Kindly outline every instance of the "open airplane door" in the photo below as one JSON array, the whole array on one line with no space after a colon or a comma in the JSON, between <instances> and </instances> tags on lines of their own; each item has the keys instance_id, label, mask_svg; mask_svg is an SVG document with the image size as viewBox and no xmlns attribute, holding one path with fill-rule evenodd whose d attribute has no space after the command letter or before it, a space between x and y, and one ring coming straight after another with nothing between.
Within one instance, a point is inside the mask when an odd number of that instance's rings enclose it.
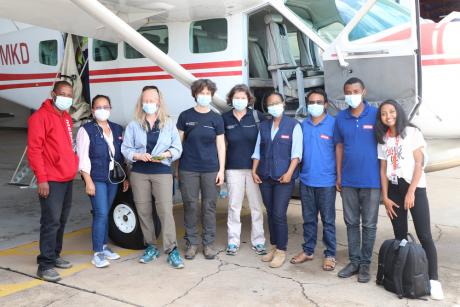
<instances>
[{"instance_id":1,"label":"open airplane door","mask_svg":"<svg viewBox=\"0 0 460 307\"><path fill-rule=\"evenodd\" d=\"M395 1L385 0L376 0L362 1L356 0L354 1L336 1L343 6L340 10L346 25L336 39L325 51L323 55L325 76L325 87L331 101L342 110L347 107L344 102L343 85L346 80L352 77L360 78L365 83L367 90L367 100L372 104L377 104L386 99L394 99L401 103L410 119L416 111L421 101L420 48L419 20L419 5L418 0L411 1L410 7L404 6Z\"/></svg>"}]
</instances>

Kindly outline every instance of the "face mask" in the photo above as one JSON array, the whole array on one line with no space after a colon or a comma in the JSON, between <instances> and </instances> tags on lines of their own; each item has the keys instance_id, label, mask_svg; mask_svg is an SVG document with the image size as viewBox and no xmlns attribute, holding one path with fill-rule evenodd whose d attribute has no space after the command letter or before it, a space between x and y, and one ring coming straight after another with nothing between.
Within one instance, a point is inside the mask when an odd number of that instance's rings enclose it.
<instances>
[{"instance_id":1,"label":"face mask","mask_svg":"<svg viewBox=\"0 0 460 307\"><path fill-rule=\"evenodd\" d=\"M156 103L143 103L143 111L148 114L151 115L155 114L156 113L158 108Z\"/></svg>"},{"instance_id":2,"label":"face mask","mask_svg":"<svg viewBox=\"0 0 460 307\"><path fill-rule=\"evenodd\" d=\"M268 113L274 117L276 118L282 115L284 110L284 106L281 104L275 104L277 105L268 106Z\"/></svg>"},{"instance_id":3,"label":"face mask","mask_svg":"<svg viewBox=\"0 0 460 307\"><path fill-rule=\"evenodd\" d=\"M94 115L97 120L102 121L107 121L110 116L110 111L108 110L102 109L98 109L94 111Z\"/></svg>"},{"instance_id":4,"label":"face mask","mask_svg":"<svg viewBox=\"0 0 460 307\"><path fill-rule=\"evenodd\" d=\"M248 100L246 99L232 99L232 104L234 108L238 111L242 111L246 108L248 104Z\"/></svg>"},{"instance_id":5,"label":"face mask","mask_svg":"<svg viewBox=\"0 0 460 307\"><path fill-rule=\"evenodd\" d=\"M353 108L357 108L360 104L362 100L362 95L360 94L357 94L353 95L345 95L345 101L349 106Z\"/></svg>"},{"instance_id":6,"label":"face mask","mask_svg":"<svg viewBox=\"0 0 460 307\"><path fill-rule=\"evenodd\" d=\"M73 99L69 97L60 96L56 96L55 101L55 105L58 109L62 111L66 110L70 108L73 102Z\"/></svg>"},{"instance_id":7,"label":"face mask","mask_svg":"<svg viewBox=\"0 0 460 307\"><path fill-rule=\"evenodd\" d=\"M308 111L310 115L314 117L318 117L322 115L324 111L324 105L314 103L316 104L309 104L308 107Z\"/></svg>"},{"instance_id":8,"label":"face mask","mask_svg":"<svg viewBox=\"0 0 460 307\"><path fill-rule=\"evenodd\" d=\"M196 100L199 105L203 107L208 107L210 104L212 100L212 97L209 95L197 95L197 96Z\"/></svg>"}]
</instances>

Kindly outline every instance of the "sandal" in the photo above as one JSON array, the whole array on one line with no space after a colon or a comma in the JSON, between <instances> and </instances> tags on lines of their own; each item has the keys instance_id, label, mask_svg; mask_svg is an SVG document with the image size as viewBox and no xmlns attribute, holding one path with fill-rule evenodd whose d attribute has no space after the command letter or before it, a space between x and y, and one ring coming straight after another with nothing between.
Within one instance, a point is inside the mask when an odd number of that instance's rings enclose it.
<instances>
[{"instance_id":1,"label":"sandal","mask_svg":"<svg viewBox=\"0 0 460 307\"><path fill-rule=\"evenodd\" d=\"M313 260L314 256L313 255L309 255L305 254L305 252L301 251L303 252L301 252L295 256L291 258L290 263L294 264L298 264L303 263L307 261Z\"/></svg>"},{"instance_id":2,"label":"sandal","mask_svg":"<svg viewBox=\"0 0 460 307\"><path fill-rule=\"evenodd\" d=\"M323 270L326 271L333 271L335 269L336 263L336 262L335 258L331 257L325 257L323 261Z\"/></svg>"}]
</instances>

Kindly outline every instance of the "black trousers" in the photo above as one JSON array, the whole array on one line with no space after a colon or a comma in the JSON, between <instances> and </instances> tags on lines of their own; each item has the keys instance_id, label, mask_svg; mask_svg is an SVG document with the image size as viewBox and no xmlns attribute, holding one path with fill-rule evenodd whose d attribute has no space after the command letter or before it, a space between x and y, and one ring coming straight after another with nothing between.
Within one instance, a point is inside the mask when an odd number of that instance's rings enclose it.
<instances>
[{"instance_id":1,"label":"black trousers","mask_svg":"<svg viewBox=\"0 0 460 307\"><path fill-rule=\"evenodd\" d=\"M426 188L416 188L415 195L415 200L414 207L410 209L416 233L419 240L426 253L429 267L429 276L430 280L438 280L437 252L432 238L430 220L429 205L426 192ZM401 240L407 237L408 229L408 211L404 209L404 200L410 184L403 179L399 178L397 186L389 182L388 197L400 207L395 209L397 217L392 220L392 222L395 238Z\"/></svg>"},{"instance_id":2,"label":"black trousers","mask_svg":"<svg viewBox=\"0 0 460 307\"><path fill-rule=\"evenodd\" d=\"M73 181L68 182L49 182L49 194L47 198L39 197L41 209L40 230L40 237L39 242L40 254L37 258L37 262L40 270L53 268L56 260L60 255L62 249L64 230L71 208Z\"/></svg>"}]
</instances>

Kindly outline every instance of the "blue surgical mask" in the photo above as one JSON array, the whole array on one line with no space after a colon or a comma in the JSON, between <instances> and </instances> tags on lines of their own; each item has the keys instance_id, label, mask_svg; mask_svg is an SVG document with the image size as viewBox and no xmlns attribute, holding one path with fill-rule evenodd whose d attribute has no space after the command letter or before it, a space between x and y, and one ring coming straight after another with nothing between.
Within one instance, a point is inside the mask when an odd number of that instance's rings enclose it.
<instances>
[{"instance_id":1,"label":"blue surgical mask","mask_svg":"<svg viewBox=\"0 0 460 307\"><path fill-rule=\"evenodd\" d=\"M70 108L73 102L73 99L69 97L61 96L56 96L55 102L55 106L60 110L62 111L66 110Z\"/></svg>"},{"instance_id":2,"label":"blue surgical mask","mask_svg":"<svg viewBox=\"0 0 460 307\"><path fill-rule=\"evenodd\" d=\"M345 95L345 101L349 106L353 108L357 108L360 104L362 100L362 95L360 94L356 94L352 95Z\"/></svg>"},{"instance_id":3,"label":"blue surgical mask","mask_svg":"<svg viewBox=\"0 0 460 307\"><path fill-rule=\"evenodd\" d=\"M322 115L324 111L324 105L314 103L316 104L309 104L308 107L308 111L310 115L314 117L318 117Z\"/></svg>"},{"instance_id":4,"label":"blue surgical mask","mask_svg":"<svg viewBox=\"0 0 460 307\"><path fill-rule=\"evenodd\" d=\"M275 104L277 105L268 106L268 113L274 117L275 118L279 117L283 114L284 108L285 107L281 104Z\"/></svg>"},{"instance_id":5,"label":"blue surgical mask","mask_svg":"<svg viewBox=\"0 0 460 307\"><path fill-rule=\"evenodd\" d=\"M233 100L232 98L232 104L234 108L238 111L242 111L246 108L248 104L248 100L246 99L238 99L234 98Z\"/></svg>"},{"instance_id":6,"label":"blue surgical mask","mask_svg":"<svg viewBox=\"0 0 460 307\"><path fill-rule=\"evenodd\" d=\"M155 114L156 113L158 108L156 103L143 103L143 111L148 114L151 115Z\"/></svg>"},{"instance_id":7,"label":"blue surgical mask","mask_svg":"<svg viewBox=\"0 0 460 307\"><path fill-rule=\"evenodd\" d=\"M211 95L197 95L196 100L199 105L203 107L208 107L210 104L212 100L212 99Z\"/></svg>"}]
</instances>

